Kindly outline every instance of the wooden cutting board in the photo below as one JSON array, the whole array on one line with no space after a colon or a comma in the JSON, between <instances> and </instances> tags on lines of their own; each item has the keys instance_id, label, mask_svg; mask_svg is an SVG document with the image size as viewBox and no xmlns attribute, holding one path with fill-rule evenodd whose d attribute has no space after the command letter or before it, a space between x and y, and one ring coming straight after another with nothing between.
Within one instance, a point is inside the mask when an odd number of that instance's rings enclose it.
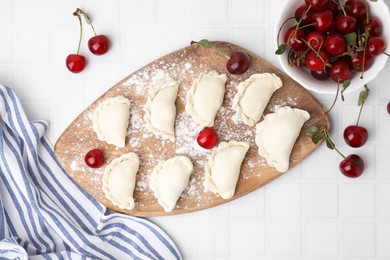
<instances>
[{"instance_id":1,"label":"wooden cutting board","mask_svg":"<svg viewBox=\"0 0 390 260\"><path fill-rule=\"evenodd\" d=\"M313 124L319 128L331 128L328 116L324 114L322 105L307 91L283 72L255 54L236 45L224 42L213 42L214 49L203 48L196 43L167 55L153 62L133 73L112 87L77 117L64 132L56 142L55 151L58 160L69 175L97 200L112 210L135 216L152 216L180 214L209 208L238 198L263 186L281 175L273 168L267 165L265 159L258 155L255 143L255 129L233 119L232 100L236 92L237 85L255 73L273 72L282 79L284 86L275 92L266 109L265 114L272 112L278 107L285 105L307 110L312 118L304 125L291 154L290 167L297 165L319 146L313 144L310 137L304 130ZM198 76L215 69L220 73L226 73L228 77L224 102L216 118L215 128L221 141L246 141L250 143L250 148L242 165L235 195L230 200L224 200L210 191L204 185L204 164L211 151L200 148L196 143L196 137L201 129L184 111L187 90ZM102 190L102 178L105 166L98 169L89 168L84 162L84 156L90 149L99 148L105 153L106 165L122 154L132 151L138 154L141 162L134 194L136 205L132 211L119 209L106 198ZM159 160L165 160L176 155L187 155L194 163L194 171L191 176L189 185L178 201L175 210L166 214L158 203L149 187L149 182L152 170ZM178 98L176 102L177 116L175 124L176 142L165 141L155 136L145 128L143 120L143 109L148 93L161 82L171 78L180 82ZM119 148L98 140L92 129L92 112L102 100L122 94L131 101L131 118L125 148ZM228 54L239 49L246 51L251 57L251 68L242 75L230 75L225 68L227 61L219 51Z\"/></svg>"}]
</instances>

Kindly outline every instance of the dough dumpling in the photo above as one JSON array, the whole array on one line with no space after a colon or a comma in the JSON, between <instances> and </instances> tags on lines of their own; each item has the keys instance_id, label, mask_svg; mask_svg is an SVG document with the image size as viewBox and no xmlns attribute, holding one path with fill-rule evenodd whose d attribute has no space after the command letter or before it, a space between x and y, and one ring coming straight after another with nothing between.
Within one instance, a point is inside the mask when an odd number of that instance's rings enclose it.
<instances>
[{"instance_id":1,"label":"dough dumpling","mask_svg":"<svg viewBox=\"0 0 390 260\"><path fill-rule=\"evenodd\" d=\"M139 167L139 160L138 156L134 152L130 152L119 157L113 160L105 169L103 177L103 186L102 188L104 192L106 197L116 206L122 209L131 210L135 207L133 195L136 179L136 175L138 171Z\"/></svg>"},{"instance_id":2,"label":"dough dumpling","mask_svg":"<svg viewBox=\"0 0 390 260\"><path fill-rule=\"evenodd\" d=\"M192 117L194 121L204 127L210 127L214 125L214 121L215 117L223 102L225 90L225 86L227 78L226 74L219 74L215 71L211 71L207 74L201 74L193 83L190 89L187 94L187 97L185 109L188 114Z\"/></svg>"},{"instance_id":3,"label":"dough dumpling","mask_svg":"<svg viewBox=\"0 0 390 260\"><path fill-rule=\"evenodd\" d=\"M150 131L160 136L165 139L173 141L175 140L174 126L176 117L176 109L175 102L177 97L178 89L178 82L174 81L169 81L162 85L156 89L149 95L146 103L144 107L145 114L144 119L146 123L146 128Z\"/></svg>"},{"instance_id":4,"label":"dough dumpling","mask_svg":"<svg viewBox=\"0 0 390 260\"><path fill-rule=\"evenodd\" d=\"M205 180L209 185L210 190L215 193L219 194L223 199L229 199L234 195L241 168L241 165L250 146L248 142L241 142L231 141L229 142L221 142L217 147L212 150L212 153L205 165Z\"/></svg>"},{"instance_id":5,"label":"dough dumpling","mask_svg":"<svg viewBox=\"0 0 390 260\"><path fill-rule=\"evenodd\" d=\"M260 74L254 74L246 80L238 85L238 90L233 101L233 107L236 111L235 118L244 122L246 125L253 126L258 122L263 114L265 108L274 92L278 89L283 86L281 79L274 74L266 73L262 73Z\"/></svg>"},{"instance_id":6,"label":"dough dumpling","mask_svg":"<svg viewBox=\"0 0 390 260\"><path fill-rule=\"evenodd\" d=\"M289 167L290 154L303 125L310 117L309 113L307 111L286 106L280 108L273 113L271 113L265 116L263 121L257 124L256 129L256 136L255 140L258 147L259 155L265 158L269 166L274 167L280 172L286 172Z\"/></svg>"},{"instance_id":7,"label":"dough dumpling","mask_svg":"<svg viewBox=\"0 0 390 260\"><path fill-rule=\"evenodd\" d=\"M184 156L176 156L165 161L160 161L158 165L154 169L151 182L151 186L155 196L158 200L158 203L163 207L165 212L169 212L173 210L175 206L177 201L181 195L184 189L188 186L189 178L193 170L193 165L191 161L188 157Z\"/></svg>"},{"instance_id":8,"label":"dough dumpling","mask_svg":"<svg viewBox=\"0 0 390 260\"><path fill-rule=\"evenodd\" d=\"M114 145L118 147L124 147L127 133L127 129L129 125L130 113L130 101L126 98L122 96L118 96L113 98L109 98L99 104L99 106L94 110L93 119L93 130L97 135L98 139Z\"/></svg>"}]
</instances>

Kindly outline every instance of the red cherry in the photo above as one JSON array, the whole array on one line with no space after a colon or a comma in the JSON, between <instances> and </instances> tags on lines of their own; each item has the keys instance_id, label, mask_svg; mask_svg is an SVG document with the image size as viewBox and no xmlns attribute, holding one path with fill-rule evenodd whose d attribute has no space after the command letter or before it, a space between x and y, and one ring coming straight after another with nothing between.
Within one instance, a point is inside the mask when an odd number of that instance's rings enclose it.
<instances>
[{"instance_id":1,"label":"red cherry","mask_svg":"<svg viewBox=\"0 0 390 260\"><path fill-rule=\"evenodd\" d=\"M307 6L311 5L311 8L317 11L324 10L328 7L328 0L305 0L305 2Z\"/></svg>"},{"instance_id":2,"label":"red cherry","mask_svg":"<svg viewBox=\"0 0 390 260\"><path fill-rule=\"evenodd\" d=\"M343 60L336 60L331 64L330 73L329 71L330 76L334 81L342 83L347 80L350 80L352 77L352 71L350 66L349 63Z\"/></svg>"},{"instance_id":3,"label":"red cherry","mask_svg":"<svg viewBox=\"0 0 390 260\"><path fill-rule=\"evenodd\" d=\"M379 36L382 32L382 24L380 20L376 17L375 16L371 16L369 19L368 23L367 24L367 19L364 19L360 27L360 31L363 32L368 32L370 36Z\"/></svg>"},{"instance_id":4,"label":"red cherry","mask_svg":"<svg viewBox=\"0 0 390 260\"><path fill-rule=\"evenodd\" d=\"M74 73L78 73L82 71L85 68L86 64L86 59L83 55L75 54L71 54L67 56L66 61L66 65L69 70L70 71Z\"/></svg>"},{"instance_id":5,"label":"red cherry","mask_svg":"<svg viewBox=\"0 0 390 260\"><path fill-rule=\"evenodd\" d=\"M387 105L387 111L389 115L390 113L390 101Z\"/></svg>"},{"instance_id":6,"label":"red cherry","mask_svg":"<svg viewBox=\"0 0 390 260\"><path fill-rule=\"evenodd\" d=\"M90 150L85 156L85 162L89 167L93 168L97 168L101 167L104 163L105 162L104 157L104 155L102 151L98 149L92 149L94 150Z\"/></svg>"},{"instance_id":7,"label":"red cherry","mask_svg":"<svg viewBox=\"0 0 390 260\"><path fill-rule=\"evenodd\" d=\"M356 31L357 26L357 22L356 19L350 16L341 15L337 18L336 23L337 31L343 34L348 34Z\"/></svg>"},{"instance_id":8,"label":"red cherry","mask_svg":"<svg viewBox=\"0 0 390 260\"><path fill-rule=\"evenodd\" d=\"M306 43L308 47L311 47L311 49L318 50L321 48L324 48L325 36L324 34L320 32L315 31L310 33L309 33L306 38Z\"/></svg>"},{"instance_id":9,"label":"red cherry","mask_svg":"<svg viewBox=\"0 0 390 260\"><path fill-rule=\"evenodd\" d=\"M286 44L290 46L291 48L296 49L304 46L304 43L302 39L305 39L306 35L304 31L301 29L296 30L296 26L291 26L287 31L284 38Z\"/></svg>"},{"instance_id":10,"label":"red cherry","mask_svg":"<svg viewBox=\"0 0 390 260\"><path fill-rule=\"evenodd\" d=\"M202 147L206 149L210 149L214 147L218 142L218 136L213 127L206 127L198 134L197 139L197 143Z\"/></svg>"},{"instance_id":11,"label":"red cherry","mask_svg":"<svg viewBox=\"0 0 390 260\"><path fill-rule=\"evenodd\" d=\"M361 21L366 18L367 13L368 11L366 7L366 0L347 0L344 6L346 12L348 16L352 16L354 18L359 21Z\"/></svg>"},{"instance_id":12,"label":"red cherry","mask_svg":"<svg viewBox=\"0 0 390 260\"><path fill-rule=\"evenodd\" d=\"M314 76L312 77L318 80L323 81L324 81L328 79L329 77L329 73L323 70L318 70L320 71L310 71L312 76Z\"/></svg>"},{"instance_id":13,"label":"red cherry","mask_svg":"<svg viewBox=\"0 0 390 260\"><path fill-rule=\"evenodd\" d=\"M250 59L249 55L245 52L241 50L236 50L238 51L233 51L230 56L230 58L227 62L226 67L228 71L232 74L237 75L245 73L248 69L250 65Z\"/></svg>"},{"instance_id":14,"label":"red cherry","mask_svg":"<svg viewBox=\"0 0 390 260\"><path fill-rule=\"evenodd\" d=\"M308 7L306 5L302 5L296 9L295 14L295 18L297 22L301 21L300 25L306 25L312 23L312 15L313 11L311 9L308 11L307 12Z\"/></svg>"},{"instance_id":15,"label":"red cherry","mask_svg":"<svg viewBox=\"0 0 390 260\"><path fill-rule=\"evenodd\" d=\"M353 125L349 125L351 126L346 127L343 134L344 139L346 143L350 146L355 148L363 146L367 141L368 137L368 131L364 127Z\"/></svg>"},{"instance_id":16,"label":"red cherry","mask_svg":"<svg viewBox=\"0 0 390 260\"><path fill-rule=\"evenodd\" d=\"M368 54L368 52L365 56L363 51L360 52L359 51L355 57L351 57L351 63L353 68L357 71L367 71L372 65L374 61L373 57Z\"/></svg>"},{"instance_id":17,"label":"red cherry","mask_svg":"<svg viewBox=\"0 0 390 260\"><path fill-rule=\"evenodd\" d=\"M306 65L310 70L315 71L324 70L327 63L328 65L329 61L329 54L324 50L320 50L318 56L316 52L310 51L308 52L305 58L306 62Z\"/></svg>"},{"instance_id":18,"label":"red cherry","mask_svg":"<svg viewBox=\"0 0 390 260\"><path fill-rule=\"evenodd\" d=\"M314 27L316 31L322 32L324 33L328 32L332 29L334 24L334 20L333 13L329 10L326 10L322 11L313 13L312 18L314 23Z\"/></svg>"},{"instance_id":19,"label":"red cherry","mask_svg":"<svg viewBox=\"0 0 390 260\"><path fill-rule=\"evenodd\" d=\"M108 37L104 35L97 35L89 39L88 43L88 47L91 52L96 55L102 55L106 53L109 49L110 45L110 41Z\"/></svg>"},{"instance_id":20,"label":"red cherry","mask_svg":"<svg viewBox=\"0 0 390 260\"><path fill-rule=\"evenodd\" d=\"M328 1L328 5L327 9L331 10L334 14L335 13L338 11L339 6L335 1L331 0Z\"/></svg>"},{"instance_id":21,"label":"red cherry","mask_svg":"<svg viewBox=\"0 0 390 260\"><path fill-rule=\"evenodd\" d=\"M370 54L372 56L377 56L383 52L385 50L386 46L385 42L383 38L378 36L374 36L376 37L370 37L368 40L367 45L367 49L366 49L369 55Z\"/></svg>"},{"instance_id":22,"label":"red cherry","mask_svg":"<svg viewBox=\"0 0 390 260\"><path fill-rule=\"evenodd\" d=\"M325 41L325 47L329 54L333 56L338 56L342 54L346 51L347 51L347 45L346 41L342 35L340 34L330 34Z\"/></svg>"},{"instance_id":23,"label":"red cherry","mask_svg":"<svg viewBox=\"0 0 390 260\"><path fill-rule=\"evenodd\" d=\"M292 50L289 57L289 61L293 64L298 67L306 67L306 63L305 58L307 50L305 47L303 47L296 49L292 49Z\"/></svg>"},{"instance_id":24,"label":"red cherry","mask_svg":"<svg viewBox=\"0 0 390 260\"><path fill-rule=\"evenodd\" d=\"M347 177L352 178L356 178L362 175L362 174L364 170L364 162L361 158L361 157L355 154L354 154L347 156L344 160L340 162L339 167L340 171Z\"/></svg>"}]
</instances>

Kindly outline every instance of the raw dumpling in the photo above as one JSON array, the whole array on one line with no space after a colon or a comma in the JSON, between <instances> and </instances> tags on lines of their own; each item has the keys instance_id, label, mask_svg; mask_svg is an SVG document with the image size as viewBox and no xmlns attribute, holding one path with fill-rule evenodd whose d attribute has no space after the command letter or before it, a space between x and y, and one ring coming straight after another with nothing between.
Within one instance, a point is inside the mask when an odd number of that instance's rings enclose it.
<instances>
[{"instance_id":1,"label":"raw dumpling","mask_svg":"<svg viewBox=\"0 0 390 260\"><path fill-rule=\"evenodd\" d=\"M93 121L93 130L97 135L99 140L112 144L118 147L124 147L127 131L129 125L130 113L130 101L126 98L122 96L118 96L113 98L109 98L99 104L99 106L94 110Z\"/></svg>"},{"instance_id":2,"label":"raw dumpling","mask_svg":"<svg viewBox=\"0 0 390 260\"><path fill-rule=\"evenodd\" d=\"M233 102L233 107L236 111L235 118L242 121L246 124L250 126L254 126L260 119L263 114L265 108L274 92L282 86L282 80L274 74L266 73L262 73L260 74L254 74L245 81L240 83L238 87L238 91L235 96Z\"/></svg>"},{"instance_id":3,"label":"raw dumpling","mask_svg":"<svg viewBox=\"0 0 390 260\"><path fill-rule=\"evenodd\" d=\"M122 209L131 210L134 208L134 202L133 193L135 185L136 179L136 174L139 168L139 160L138 156L134 152L130 152L119 157L113 160L105 169L103 177L103 190L107 198L116 206Z\"/></svg>"},{"instance_id":4,"label":"raw dumpling","mask_svg":"<svg viewBox=\"0 0 390 260\"><path fill-rule=\"evenodd\" d=\"M146 123L146 128L150 131L160 136L165 139L173 141L175 140L174 127L176 115L176 109L175 102L177 97L178 89L178 82L174 81L169 81L162 85L156 89L150 94L144 107L145 114L144 119Z\"/></svg>"},{"instance_id":5,"label":"raw dumpling","mask_svg":"<svg viewBox=\"0 0 390 260\"><path fill-rule=\"evenodd\" d=\"M227 78L226 74L219 74L215 71L211 71L207 74L201 74L193 83L188 93L187 94L186 111L193 119L197 123L204 127L208 126L209 127L214 125L214 120L217 113L223 102L225 90L225 85Z\"/></svg>"},{"instance_id":6,"label":"raw dumpling","mask_svg":"<svg viewBox=\"0 0 390 260\"><path fill-rule=\"evenodd\" d=\"M221 142L218 146L212 150L212 153L205 165L205 179L209 186L211 191L220 195L224 199L229 199L234 195L237 182L239 177L241 165L250 146L248 142L242 142L230 141L229 143L225 142Z\"/></svg>"},{"instance_id":7,"label":"raw dumpling","mask_svg":"<svg viewBox=\"0 0 390 260\"><path fill-rule=\"evenodd\" d=\"M165 161L160 161L158 165L154 169L151 182L151 186L155 196L158 200L158 203L163 207L165 212L171 212L175 206L178 199L182 193L184 189L188 186L189 178L193 170L193 165L189 158L185 156L176 156Z\"/></svg>"},{"instance_id":8,"label":"raw dumpling","mask_svg":"<svg viewBox=\"0 0 390 260\"><path fill-rule=\"evenodd\" d=\"M256 136L255 140L258 147L259 155L265 157L269 166L274 167L280 172L286 172L289 167L289 162L290 154L303 125L310 117L309 113L307 111L295 108L286 107L282 107L273 113L266 115L263 121L256 125Z\"/></svg>"}]
</instances>

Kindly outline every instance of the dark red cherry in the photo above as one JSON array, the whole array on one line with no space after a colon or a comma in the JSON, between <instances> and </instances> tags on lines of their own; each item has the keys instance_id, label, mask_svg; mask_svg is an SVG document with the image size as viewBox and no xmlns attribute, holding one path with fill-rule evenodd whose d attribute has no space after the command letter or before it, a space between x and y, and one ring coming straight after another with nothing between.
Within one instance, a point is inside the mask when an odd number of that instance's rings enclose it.
<instances>
[{"instance_id":1,"label":"dark red cherry","mask_svg":"<svg viewBox=\"0 0 390 260\"><path fill-rule=\"evenodd\" d=\"M389 115L390 113L390 102L388 102L387 107L387 111Z\"/></svg>"},{"instance_id":2,"label":"dark red cherry","mask_svg":"<svg viewBox=\"0 0 390 260\"><path fill-rule=\"evenodd\" d=\"M97 35L89 39L88 43L88 47L91 52L96 55L102 55L106 53L109 49L110 45L110 41L108 37L104 35Z\"/></svg>"},{"instance_id":3,"label":"dark red cherry","mask_svg":"<svg viewBox=\"0 0 390 260\"><path fill-rule=\"evenodd\" d=\"M320 71L310 71L312 76L316 79L321 81L325 81L326 80L330 77L328 72L323 70L318 70Z\"/></svg>"},{"instance_id":4,"label":"dark red cherry","mask_svg":"<svg viewBox=\"0 0 390 260\"><path fill-rule=\"evenodd\" d=\"M351 58L351 63L353 68L357 71L366 71L372 67L374 60L372 56L367 53L365 56L363 51L356 53L356 56L352 57Z\"/></svg>"},{"instance_id":5,"label":"dark red cherry","mask_svg":"<svg viewBox=\"0 0 390 260\"><path fill-rule=\"evenodd\" d=\"M325 47L328 53L333 56L337 56L341 55L345 52L347 51L347 43L343 36L340 34L332 34L328 36L325 41Z\"/></svg>"},{"instance_id":6,"label":"dark red cherry","mask_svg":"<svg viewBox=\"0 0 390 260\"><path fill-rule=\"evenodd\" d=\"M206 127L198 134L197 139L197 143L202 147L206 149L210 149L214 147L218 142L218 136L213 127Z\"/></svg>"},{"instance_id":7,"label":"dark red cherry","mask_svg":"<svg viewBox=\"0 0 390 260\"><path fill-rule=\"evenodd\" d=\"M86 59L83 55L75 54L71 54L67 56L66 61L66 65L69 70L70 71L74 73L78 73L82 71L85 68L86 64Z\"/></svg>"},{"instance_id":8,"label":"dark red cherry","mask_svg":"<svg viewBox=\"0 0 390 260\"><path fill-rule=\"evenodd\" d=\"M363 146L367 141L368 139L368 131L364 127L353 125L349 125L351 126L346 127L343 134L344 139L346 143L350 146L355 148Z\"/></svg>"},{"instance_id":9,"label":"dark red cherry","mask_svg":"<svg viewBox=\"0 0 390 260\"><path fill-rule=\"evenodd\" d=\"M344 6L346 12L348 16L352 16L354 18L359 21L361 21L366 18L368 12L365 0L347 0Z\"/></svg>"},{"instance_id":10,"label":"dark red cherry","mask_svg":"<svg viewBox=\"0 0 390 260\"><path fill-rule=\"evenodd\" d=\"M249 68L250 64L250 59L249 55L245 52L241 50L236 50L238 51L233 51L230 56L230 58L227 62L226 67L228 71L232 74L238 75L241 74L245 73Z\"/></svg>"},{"instance_id":11,"label":"dark red cherry","mask_svg":"<svg viewBox=\"0 0 390 260\"><path fill-rule=\"evenodd\" d=\"M285 43L291 47L291 48L296 49L304 46L304 44L303 40L305 39L306 35L304 31L305 30L300 29L296 30L296 26L291 26L287 31L284 38Z\"/></svg>"},{"instance_id":12,"label":"dark red cherry","mask_svg":"<svg viewBox=\"0 0 390 260\"><path fill-rule=\"evenodd\" d=\"M305 0L305 2L307 6L311 5L311 8L317 11L325 10L328 6L328 0Z\"/></svg>"},{"instance_id":13,"label":"dark red cherry","mask_svg":"<svg viewBox=\"0 0 390 260\"><path fill-rule=\"evenodd\" d=\"M325 50L321 50L320 49L319 54L318 56L317 53L313 51L309 51L306 55L305 59L306 63L306 65L310 70L315 71L324 70L326 66L329 62L329 55Z\"/></svg>"},{"instance_id":14,"label":"dark red cherry","mask_svg":"<svg viewBox=\"0 0 390 260\"><path fill-rule=\"evenodd\" d=\"M312 47L310 49L318 50L325 47L325 38L326 38L324 34L320 32L314 31L310 33L309 33L306 38L306 44L308 47Z\"/></svg>"},{"instance_id":15,"label":"dark red cherry","mask_svg":"<svg viewBox=\"0 0 390 260\"><path fill-rule=\"evenodd\" d=\"M347 177L352 178L356 178L362 175L362 174L364 170L364 162L361 157L355 154L354 154L347 156L345 159L340 162L339 167L340 171Z\"/></svg>"},{"instance_id":16,"label":"dark red cherry","mask_svg":"<svg viewBox=\"0 0 390 260\"><path fill-rule=\"evenodd\" d=\"M94 150L90 150L85 156L85 162L89 167L94 168L98 168L104 165L105 160L104 159L104 155L102 151L98 149L92 149Z\"/></svg>"},{"instance_id":17,"label":"dark red cherry","mask_svg":"<svg viewBox=\"0 0 390 260\"><path fill-rule=\"evenodd\" d=\"M329 72L330 76L333 80L337 82L342 83L347 80L350 80L352 77L352 70L348 62L347 62L343 60L335 60L331 65L330 71Z\"/></svg>"},{"instance_id":18,"label":"dark red cherry","mask_svg":"<svg viewBox=\"0 0 390 260\"><path fill-rule=\"evenodd\" d=\"M333 27L334 23L334 19L333 14L330 10L322 10L324 11L314 12L312 16L312 17L314 24L314 26L315 30L321 32L325 33L331 31Z\"/></svg>"},{"instance_id":19,"label":"dark red cherry","mask_svg":"<svg viewBox=\"0 0 390 260\"><path fill-rule=\"evenodd\" d=\"M350 16L341 15L337 18L336 23L337 31L345 35L356 31L357 26L357 22L356 19Z\"/></svg>"},{"instance_id":20,"label":"dark red cherry","mask_svg":"<svg viewBox=\"0 0 390 260\"><path fill-rule=\"evenodd\" d=\"M360 29L361 32L368 32L370 36L378 36L382 33L382 29L383 30L381 21L376 17L375 16L371 16L369 19L368 23L367 24L367 19L364 19L361 24Z\"/></svg>"},{"instance_id":21,"label":"dark red cherry","mask_svg":"<svg viewBox=\"0 0 390 260\"><path fill-rule=\"evenodd\" d=\"M307 11L308 7L306 5L302 5L296 9L295 14L295 18L297 22L300 22L300 25L306 25L312 23L312 16L313 12L311 9Z\"/></svg>"},{"instance_id":22,"label":"dark red cherry","mask_svg":"<svg viewBox=\"0 0 390 260\"><path fill-rule=\"evenodd\" d=\"M386 48L386 44L383 38L378 36L374 36L376 37L371 37L369 38L367 43L367 47L366 51L372 56L377 56L381 54L385 49Z\"/></svg>"}]
</instances>

